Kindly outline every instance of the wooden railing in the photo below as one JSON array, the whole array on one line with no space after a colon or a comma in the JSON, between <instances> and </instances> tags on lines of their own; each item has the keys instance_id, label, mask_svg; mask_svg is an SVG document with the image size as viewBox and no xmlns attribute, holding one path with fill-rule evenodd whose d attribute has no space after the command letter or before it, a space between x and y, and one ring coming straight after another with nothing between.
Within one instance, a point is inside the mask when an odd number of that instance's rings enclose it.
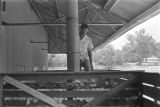
<instances>
[{"instance_id":1,"label":"wooden railing","mask_svg":"<svg viewBox=\"0 0 160 107\"><path fill-rule=\"evenodd\" d=\"M63 100L62 103L67 106L78 107L136 107L160 107L158 104L158 100L160 100L160 92L159 88L160 84L160 74L146 73L143 71L107 71L85 72L81 72L77 73L71 72L66 72L44 72L22 73L15 73L1 74L1 80L3 80L3 88L2 107L51 107L52 103L47 103L46 98L50 99L51 98L55 98ZM154 101L151 101L143 97L145 95L154 98ZM54 101L53 105L56 104L57 99L52 101ZM145 84L152 84L152 87Z\"/></svg>"},{"instance_id":2,"label":"wooden railing","mask_svg":"<svg viewBox=\"0 0 160 107\"><path fill-rule=\"evenodd\" d=\"M143 99L143 107L160 107L160 74L158 73L143 73L143 95L148 96L144 98Z\"/></svg>"}]
</instances>

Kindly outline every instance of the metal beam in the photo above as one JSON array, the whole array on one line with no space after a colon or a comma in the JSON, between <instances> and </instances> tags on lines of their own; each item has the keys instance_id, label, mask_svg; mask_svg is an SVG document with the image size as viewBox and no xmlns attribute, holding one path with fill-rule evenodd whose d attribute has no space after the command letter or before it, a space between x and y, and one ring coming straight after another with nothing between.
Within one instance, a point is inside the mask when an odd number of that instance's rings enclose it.
<instances>
[{"instance_id":1,"label":"metal beam","mask_svg":"<svg viewBox=\"0 0 160 107\"><path fill-rule=\"evenodd\" d=\"M130 76L132 77L128 80L122 83L121 83L112 89L108 92L107 92L101 96L98 97L94 99L88 103L82 106L83 107L91 107L96 106L103 101L116 94L126 88L126 86L130 85L131 84L136 82L137 80L138 82L138 79L136 75L132 75L134 76Z\"/></svg>"},{"instance_id":2,"label":"metal beam","mask_svg":"<svg viewBox=\"0 0 160 107\"><path fill-rule=\"evenodd\" d=\"M43 101L48 104L55 107L66 107L66 106L53 99L50 97L49 97L46 95L32 88L31 88L28 86L24 84L9 76L5 76L4 78L3 76L3 80L8 83L20 89L33 96L41 100L42 101Z\"/></svg>"},{"instance_id":3,"label":"metal beam","mask_svg":"<svg viewBox=\"0 0 160 107\"><path fill-rule=\"evenodd\" d=\"M138 16L132 20L125 26L124 26L115 33L109 38L108 38L102 43L101 43L98 47L94 48L94 51L98 49L103 47L109 43L122 35L133 28L142 23L155 16L159 14L160 14L160 2L159 2L144 12L142 13Z\"/></svg>"},{"instance_id":4,"label":"metal beam","mask_svg":"<svg viewBox=\"0 0 160 107\"><path fill-rule=\"evenodd\" d=\"M66 24L64 23L8 23L3 21L2 24L4 26L41 26L39 25L45 26L43 25L52 26L66 26ZM88 23L89 26L123 26L123 24L115 23ZM77 24L80 25L82 24Z\"/></svg>"}]
</instances>

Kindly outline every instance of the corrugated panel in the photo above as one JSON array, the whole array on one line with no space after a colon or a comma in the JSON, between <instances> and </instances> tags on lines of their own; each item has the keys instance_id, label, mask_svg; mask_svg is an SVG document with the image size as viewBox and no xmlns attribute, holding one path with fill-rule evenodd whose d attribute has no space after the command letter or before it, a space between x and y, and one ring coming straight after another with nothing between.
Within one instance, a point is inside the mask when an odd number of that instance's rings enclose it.
<instances>
[{"instance_id":1,"label":"corrugated panel","mask_svg":"<svg viewBox=\"0 0 160 107\"><path fill-rule=\"evenodd\" d=\"M146 10L151 7L158 2L160 1L158 0L119 0L114 6L111 10L111 12L115 13L119 15L125 19L129 21L136 17L137 16L141 13L145 11Z\"/></svg>"}]
</instances>

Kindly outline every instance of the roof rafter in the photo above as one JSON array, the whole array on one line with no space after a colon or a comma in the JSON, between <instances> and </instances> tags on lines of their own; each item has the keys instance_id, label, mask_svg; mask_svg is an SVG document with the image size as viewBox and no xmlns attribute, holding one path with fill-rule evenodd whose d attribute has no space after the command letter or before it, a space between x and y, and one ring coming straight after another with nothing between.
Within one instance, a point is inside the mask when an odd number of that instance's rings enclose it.
<instances>
[{"instance_id":1,"label":"roof rafter","mask_svg":"<svg viewBox=\"0 0 160 107\"><path fill-rule=\"evenodd\" d=\"M104 38L107 37L105 35L98 31L92 28L89 28L91 31L92 32L96 35L100 36Z\"/></svg>"},{"instance_id":2,"label":"roof rafter","mask_svg":"<svg viewBox=\"0 0 160 107\"><path fill-rule=\"evenodd\" d=\"M91 22L93 23L98 15L96 13L94 17L93 17Z\"/></svg>"},{"instance_id":3,"label":"roof rafter","mask_svg":"<svg viewBox=\"0 0 160 107\"><path fill-rule=\"evenodd\" d=\"M65 16L63 16L54 21L55 22L56 22L65 18L67 17ZM86 9L88 9L88 7L84 7L78 10L78 12L80 12Z\"/></svg>"},{"instance_id":4,"label":"roof rafter","mask_svg":"<svg viewBox=\"0 0 160 107\"><path fill-rule=\"evenodd\" d=\"M89 14L89 9L87 9L86 15L84 21L85 24L87 22L88 12Z\"/></svg>"},{"instance_id":5,"label":"roof rafter","mask_svg":"<svg viewBox=\"0 0 160 107\"><path fill-rule=\"evenodd\" d=\"M84 4L93 10L98 16L102 18L102 20L106 21L105 17L104 16L103 12L105 12L105 14L106 14L110 17L111 17L116 20L120 21L122 24L127 25L127 22L118 15L115 14L111 12L109 12L103 9L99 10L95 7L93 5L89 5L91 4L87 1L83 0L79 1Z\"/></svg>"},{"instance_id":6,"label":"roof rafter","mask_svg":"<svg viewBox=\"0 0 160 107\"><path fill-rule=\"evenodd\" d=\"M58 18L59 18L60 14L59 11L58 0L56 0L56 5Z\"/></svg>"},{"instance_id":7,"label":"roof rafter","mask_svg":"<svg viewBox=\"0 0 160 107\"><path fill-rule=\"evenodd\" d=\"M103 8L104 9L107 11L110 11L113 6L119 1L117 0L107 0L106 3ZM111 28L115 33L116 31L116 29L115 28L111 26Z\"/></svg>"},{"instance_id":8,"label":"roof rafter","mask_svg":"<svg viewBox=\"0 0 160 107\"><path fill-rule=\"evenodd\" d=\"M120 0L107 0L107 1L103 8L107 11L111 10L111 8Z\"/></svg>"}]
</instances>

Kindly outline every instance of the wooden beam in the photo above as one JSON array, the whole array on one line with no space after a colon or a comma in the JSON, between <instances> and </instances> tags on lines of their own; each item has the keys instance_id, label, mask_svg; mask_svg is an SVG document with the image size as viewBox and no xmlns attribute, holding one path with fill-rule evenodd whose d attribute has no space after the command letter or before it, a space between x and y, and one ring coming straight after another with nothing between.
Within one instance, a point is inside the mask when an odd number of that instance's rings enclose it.
<instances>
[{"instance_id":1,"label":"wooden beam","mask_svg":"<svg viewBox=\"0 0 160 107\"><path fill-rule=\"evenodd\" d=\"M94 99L88 103L82 106L83 107L89 107L96 106L103 101L107 99L121 91L126 88L126 86L130 85L131 84L136 82L137 80L138 82L138 79L136 75L132 75L130 79L126 81L121 83L112 89L108 92L107 92L101 96L98 97Z\"/></svg>"},{"instance_id":2,"label":"wooden beam","mask_svg":"<svg viewBox=\"0 0 160 107\"><path fill-rule=\"evenodd\" d=\"M67 17L65 16L63 16L59 18L54 21L55 22L59 21ZM86 9L88 9L88 7L84 7L80 9L78 9L78 12L80 12Z\"/></svg>"},{"instance_id":3,"label":"wooden beam","mask_svg":"<svg viewBox=\"0 0 160 107\"><path fill-rule=\"evenodd\" d=\"M105 46L109 43L122 35L133 28L142 23L155 16L159 14L160 14L160 2L159 2L147 10L143 13L142 13L138 16L132 20L125 26L120 29L109 38L108 38L102 43L97 47L94 49L94 51Z\"/></svg>"},{"instance_id":4,"label":"wooden beam","mask_svg":"<svg viewBox=\"0 0 160 107\"><path fill-rule=\"evenodd\" d=\"M56 0L56 6L58 17L58 19L60 15L59 10L60 12L58 4L58 0Z\"/></svg>"},{"instance_id":5,"label":"wooden beam","mask_svg":"<svg viewBox=\"0 0 160 107\"><path fill-rule=\"evenodd\" d=\"M3 79L1 74L0 77L0 107L3 107Z\"/></svg>"},{"instance_id":6,"label":"wooden beam","mask_svg":"<svg viewBox=\"0 0 160 107\"><path fill-rule=\"evenodd\" d=\"M31 88L28 86L24 84L9 76L5 76L4 78L3 76L3 80L8 83L20 89L33 96L50 105L56 107L67 107L65 105L61 104L57 101L40 92L39 92L36 90L32 88Z\"/></svg>"},{"instance_id":7,"label":"wooden beam","mask_svg":"<svg viewBox=\"0 0 160 107\"><path fill-rule=\"evenodd\" d=\"M107 1L103 8L107 11L110 11L111 9L119 0L107 0Z\"/></svg>"},{"instance_id":8,"label":"wooden beam","mask_svg":"<svg viewBox=\"0 0 160 107\"><path fill-rule=\"evenodd\" d=\"M86 15L84 19L84 23L87 23L88 13L89 13L89 9L87 9Z\"/></svg>"},{"instance_id":9,"label":"wooden beam","mask_svg":"<svg viewBox=\"0 0 160 107\"><path fill-rule=\"evenodd\" d=\"M60 98L65 97L63 98L72 97L86 98L89 97L96 97L101 95L104 94L104 93L109 91L109 89L102 91L83 91L85 90L81 91L52 91L54 90L50 91L46 90L46 91L42 89L43 90L38 89L38 91L50 97L55 98ZM32 96L20 90L16 89L4 89L3 92L4 97L32 97ZM126 89L122 91L114 96L112 97L129 97L138 96L139 91L138 89L136 90L134 89L130 90L126 90Z\"/></svg>"},{"instance_id":10,"label":"wooden beam","mask_svg":"<svg viewBox=\"0 0 160 107\"><path fill-rule=\"evenodd\" d=\"M98 10L96 9L91 5L87 2L82 0L81 2L83 3L92 9L96 14L95 18L93 18L94 21L97 16L99 16L104 22L108 22L107 21L103 15L104 13L101 12L105 11L105 15L106 14L110 17L111 17L116 20L120 21L123 25L126 25L128 23L126 21L122 19L119 15L109 12L103 8L104 9ZM112 26L110 26L111 29L115 32L116 32L116 29ZM115 0L111 1L113 2L113 4L115 3L113 1ZM116 2L117 1L115 1L115 2ZM110 3L110 5L111 5L111 4Z\"/></svg>"},{"instance_id":11,"label":"wooden beam","mask_svg":"<svg viewBox=\"0 0 160 107\"><path fill-rule=\"evenodd\" d=\"M35 11L36 14L39 18L40 22L42 22L42 18L38 11L35 7L34 2L33 4L33 0L28 0L28 1L31 6Z\"/></svg>"},{"instance_id":12,"label":"wooden beam","mask_svg":"<svg viewBox=\"0 0 160 107\"><path fill-rule=\"evenodd\" d=\"M96 97L105 93L107 91L38 91L50 97L55 98L60 98L64 97L62 98L73 97L78 97L82 98L91 97ZM12 91L6 90L2 91L4 92L4 96L7 97L30 97L32 96L24 92L19 90L20 91L16 90Z\"/></svg>"},{"instance_id":13,"label":"wooden beam","mask_svg":"<svg viewBox=\"0 0 160 107\"><path fill-rule=\"evenodd\" d=\"M96 13L94 17L93 17L91 22L94 23L94 22L98 15Z\"/></svg>"},{"instance_id":14,"label":"wooden beam","mask_svg":"<svg viewBox=\"0 0 160 107\"><path fill-rule=\"evenodd\" d=\"M89 28L91 31L92 32L95 34L97 34L97 35L102 37L105 38L106 38L106 36L100 32L92 28Z\"/></svg>"},{"instance_id":15,"label":"wooden beam","mask_svg":"<svg viewBox=\"0 0 160 107\"><path fill-rule=\"evenodd\" d=\"M143 73L143 83L151 84L152 85L156 86L160 86L160 74L158 73ZM153 80L153 78L154 78L154 79Z\"/></svg>"},{"instance_id":16,"label":"wooden beam","mask_svg":"<svg viewBox=\"0 0 160 107\"><path fill-rule=\"evenodd\" d=\"M143 71L126 71L128 72L124 71L125 72L119 71L106 71L106 70L102 72L103 71L98 70L97 72L82 72L76 73L66 72L58 71L60 72L52 71L48 71L50 72L45 71L39 72L41 71L36 72L24 73L25 72L21 73L7 73L3 74L4 76L7 75L11 76L16 79L18 80L22 80L27 81L27 80L40 81L51 82L49 81L54 82L52 81L57 82L58 82L62 81L61 82L65 81L69 79L87 79L85 78L91 79L93 78L98 79L115 78L127 78L131 75L134 74L138 74L142 72Z\"/></svg>"},{"instance_id":17,"label":"wooden beam","mask_svg":"<svg viewBox=\"0 0 160 107\"><path fill-rule=\"evenodd\" d=\"M159 100L160 100L160 90L158 88L147 86L144 85L143 88L144 89L144 93L143 94L148 96L154 99ZM153 79L153 78L152 77L152 79Z\"/></svg>"},{"instance_id":18,"label":"wooden beam","mask_svg":"<svg viewBox=\"0 0 160 107\"><path fill-rule=\"evenodd\" d=\"M155 103L148 99L144 98L143 99L143 107L160 107L159 104Z\"/></svg>"}]
</instances>

